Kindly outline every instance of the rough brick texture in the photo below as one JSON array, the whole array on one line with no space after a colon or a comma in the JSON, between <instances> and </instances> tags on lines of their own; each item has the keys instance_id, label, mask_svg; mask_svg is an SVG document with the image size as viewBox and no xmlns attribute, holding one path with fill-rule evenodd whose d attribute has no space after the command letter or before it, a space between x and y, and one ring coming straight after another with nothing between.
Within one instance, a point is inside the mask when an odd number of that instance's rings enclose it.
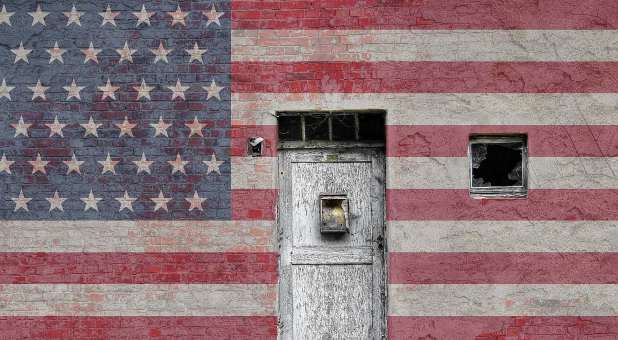
<instances>
[{"instance_id":1,"label":"rough brick texture","mask_svg":"<svg viewBox=\"0 0 618 340\"><path fill-rule=\"evenodd\" d=\"M4 2L7 11L14 12L8 24L0 24L0 53L1 77L13 89L8 97L1 97L0 128L1 153L14 164L1 173L0 219L227 219L231 218L230 187L230 38L229 1L216 1L216 10L224 14L217 22L209 22L204 13L211 9L213 1L191 1L179 3L186 16L183 23L172 24L171 12L177 11L177 2L154 2L132 1L92 1L75 4L80 20L67 25L72 3L56 2L41 4L41 11L49 13L35 25L29 12L36 12L37 5L33 0L25 3ZM56 192L65 199L62 209L51 209L48 200ZM89 209L80 198L87 198L91 189L99 202ZM25 208L18 208L11 199L19 196L20 190L28 201ZM195 194L205 200L199 210L186 201ZM108 3L115 19L102 25L104 12ZM28 51L27 62L12 51L19 49L20 41ZM36 160L39 153L45 165L39 172L28 162ZM51 59L51 54L56 42L63 51L60 58ZM47 88L41 96L35 96L34 88L38 81ZM158 206L151 200L161 193L169 202ZM213 81L221 88L217 96L206 91ZM125 191L133 202L125 207L116 198L122 198ZM65 162L71 161L73 153L81 164L72 170ZM56 118L64 126L55 133L50 126ZM143 156L153 164L140 168L136 162ZM98 52L93 59L87 59L90 42ZM143 3L149 21L138 21ZM206 165L214 153L220 163L215 167ZM167 52L165 58L155 55L160 43ZM72 93L67 90L73 80L82 89ZM153 126L161 119L169 125L159 131ZM168 162L176 160L177 154L184 163L175 168ZM91 117L98 126L90 130L85 127ZM20 116L27 128L21 131L13 126L20 123ZM103 163L108 155L115 164L106 168ZM190 55L196 44L202 51L194 56ZM107 92L103 89L109 80L114 89ZM179 80L183 91L172 91ZM151 89L140 92L142 82ZM200 125L190 128L195 118Z\"/></svg>"},{"instance_id":2,"label":"rough brick texture","mask_svg":"<svg viewBox=\"0 0 618 340\"><path fill-rule=\"evenodd\" d=\"M614 317L523 317L491 317L487 318L477 317L389 317L389 339L399 340L403 339L426 340L450 339L491 340L558 340L569 339L603 340L616 339L618 335L618 319Z\"/></svg>"},{"instance_id":3,"label":"rough brick texture","mask_svg":"<svg viewBox=\"0 0 618 340\"><path fill-rule=\"evenodd\" d=\"M233 18L234 28L269 29L357 29L362 28L383 29L614 29L618 27L617 19L611 15L618 11L618 6L613 0L552 0L540 2L535 0L501 1L446 0L433 2L389 0L324 0L270 1L238 0L233 2Z\"/></svg>"},{"instance_id":4,"label":"rough brick texture","mask_svg":"<svg viewBox=\"0 0 618 340\"><path fill-rule=\"evenodd\" d=\"M181 339L194 340L206 338L220 340L265 340L276 339L276 321L274 317L254 317L250 318L232 317L105 317L0 317L0 338L21 340L32 339L42 340L47 339L74 339L78 340L113 339Z\"/></svg>"},{"instance_id":5,"label":"rough brick texture","mask_svg":"<svg viewBox=\"0 0 618 340\"><path fill-rule=\"evenodd\" d=\"M270 253L126 253L115 252L113 253L4 253L0 255L0 263L2 263L2 272L0 276L0 284L70 283L99 284L189 283L277 283L277 255Z\"/></svg>"},{"instance_id":6,"label":"rough brick texture","mask_svg":"<svg viewBox=\"0 0 618 340\"><path fill-rule=\"evenodd\" d=\"M389 268L388 332L391 339L435 340L444 339L507 340L618 339L616 253L618 122L616 114L618 67L618 4L612 0L461 0L427 1L371 0L301 0L295 1L219 0L75 2L76 11L85 13L77 20L68 1L42 2L5 0L0 20L0 114L0 286L0 339L124 339L161 338L184 339L275 339L277 334L277 296L276 211L278 188L276 111L322 110L386 110L386 215ZM471 134L527 134L529 182L528 198L515 200L474 200L469 195L468 141ZM262 158L247 155L247 138L265 137ZM107 3L118 16L101 26Z\"/></svg>"}]
</instances>

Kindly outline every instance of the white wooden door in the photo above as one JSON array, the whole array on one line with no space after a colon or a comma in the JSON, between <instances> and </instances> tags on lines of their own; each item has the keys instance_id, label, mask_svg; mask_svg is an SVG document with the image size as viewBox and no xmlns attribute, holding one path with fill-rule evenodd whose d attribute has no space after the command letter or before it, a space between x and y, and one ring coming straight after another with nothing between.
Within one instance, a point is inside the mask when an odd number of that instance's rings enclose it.
<instances>
[{"instance_id":1,"label":"white wooden door","mask_svg":"<svg viewBox=\"0 0 618 340\"><path fill-rule=\"evenodd\" d=\"M384 154L378 149L358 149L351 151L328 149L315 150L281 150L279 158L280 180L281 189L279 202L280 268L280 338L297 340L374 339L384 339L385 320L384 315L385 287L384 258ZM348 233L320 233L320 194L332 194L345 195L348 200Z\"/></svg>"}]
</instances>

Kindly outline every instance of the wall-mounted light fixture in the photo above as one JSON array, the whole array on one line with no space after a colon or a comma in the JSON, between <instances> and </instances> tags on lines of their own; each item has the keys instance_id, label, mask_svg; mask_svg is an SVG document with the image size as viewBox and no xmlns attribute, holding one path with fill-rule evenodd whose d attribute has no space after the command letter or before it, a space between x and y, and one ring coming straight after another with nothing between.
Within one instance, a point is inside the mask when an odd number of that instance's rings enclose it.
<instances>
[{"instance_id":1,"label":"wall-mounted light fixture","mask_svg":"<svg viewBox=\"0 0 618 340\"><path fill-rule=\"evenodd\" d=\"M262 155L262 153L264 138L260 137L253 137L248 139L248 154L255 157L258 157Z\"/></svg>"}]
</instances>

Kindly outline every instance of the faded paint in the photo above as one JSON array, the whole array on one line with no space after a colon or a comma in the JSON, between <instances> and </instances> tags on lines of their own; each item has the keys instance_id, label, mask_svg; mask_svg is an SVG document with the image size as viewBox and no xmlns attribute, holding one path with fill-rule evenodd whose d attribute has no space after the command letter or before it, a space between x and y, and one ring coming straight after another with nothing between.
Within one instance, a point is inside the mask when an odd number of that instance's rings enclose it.
<instances>
[{"instance_id":1,"label":"faded paint","mask_svg":"<svg viewBox=\"0 0 618 340\"><path fill-rule=\"evenodd\" d=\"M235 30L232 35L232 61L285 61L289 62L314 61L500 61L618 61L618 54L615 50L618 40L618 35L610 30L421 30Z\"/></svg>"},{"instance_id":2,"label":"faded paint","mask_svg":"<svg viewBox=\"0 0 618 340\"><path fill-rule=\"evenodd\" d=\"M0 335L9 338L91 338L93 333L105 338L274 339L277 333L276 285L230 283L263 266L268 278L244 277L248 281L272 280L272 259L276 250L277 152L275 111L284 110L355 110L374 109L387 110L387 187L401 191L386 202L391 212L387 242L392 257L413 258L400 263L393 282L389 323L391 339L471 339L573 337L615 338L618 331L615 285L589 284L617 281L612 266L617 250L615 158L618 154L616 51L617 5L616 0L426 1L269 1L233 0L233 11L216 1L223 26L236 28L232 45L235 73L225 83L224 98L234 89L231 99L231 116L213 115L214 99L210 99L206 118L202 88L213 74L221 75L226 62L213 57L218 47L209 46L203 65L196 61L170 72L172 79L146 81L171 98L165 87L177 79L176 71L194 75L181 81L192 84L187 103L179 100L167 108L183 117L164 116L176 125L169 132L188 134L188 125L199 111L197 124L210 123L192 138L209 143L199 146L206 161L217 148L217 159L227 162L221 171L231 177L219 182L214 172L204 189L213 195L205 205L209 217L235 221L100 221L91 220L2 222L0 248L12 272L24 266L37 274L2 278L22 282L45 280L50 283L0 285L0 303L9 316L0 317ZM517 201L469 200L467 189L466 151L469 134L474 133L526 133L530 149L530 199ZM151 126L159 117L150 109L163 101L133 101L140 78L126 77L118 91L119 103L98 101L91 107L106 125L100 132L114 137L125 113L117 111L118 103L147 118L127 145L152 150L164 164L176 155L163 137L153 138ZM113 284L69 285L50 282L57 279L124 280L121 260L100 252L128 252L117 256L142 261L173 258L172 254L158 256L142 252L220 253L196 277L187 266L191 253L180 263L143 267L129 263L124 273L141 274L164 269L169 275L151 274L149 280L184 282L191 276L196 284ZM18 9L8 2L6 10L19 12L0 26L14 48L17 31L78 34L76 45L89 45L81 39L100 25L100 4L82 3L98 10L83 16L83 27L67 23L58 6L47 19L49 26L30 26L35 4ZM42 173L31 176L31 163L49 132L42 124L51 123L52 112L85 105L64 103L65 92L49 91L49 102L35 102L35 113L24 113L27 124L34 123L18 141L33 145L11 169L38 180ZM128 43L140 47L133 64L111 65L130 76L153 61L159 33ZM210 11L211 1L180 4L187 16L187 29L201 36L218 27L199 11ZM23 84L35 85L35 72L6 77L9 86L18 84L10 104L4 95L0 99L10 110L28 103L30 93ZM129 31L142 34L131 11L139 11L139 2L118 17L119 27L105 26L116 37ZM153 15L151 31L161 32L170 26L175 3ZM264 158L247 158L247 138L264 136ZM59 115L69 137L84 117ZM9 215L18 187L0 193L0 205L7 203ZM70 180L60 159L51 159L57 180ZM31 63L49 66L48 57L38 43ZM200 178L191 175L177 189L183 198ZM11 116L0 127L12 139L18 116ZM49 206L40 196L29 205L47 215ZM71 158L70 149L64 148L43 156ZM178 45L169 58L190 58ZM72 135L73 142L86 145L95 139ZM133 162L141 155L133 152L124 160L134 172ZM142 198L152 209L156 191ZM6 69L14 67L11 52L7 51ZM101 96L91 85L82 94ZM186 169L206 169L199 160ZM540 316L512 318L520 312ZM607 317L580 317L587 314L612 315ZM426 267L425 277L413 273ZM450 285L467 279L473 284ZM535 285L535 280L547 280L547 285ZM82 68L82 55L74 61ZM217 287L216 280L231 281ZM72 262L68 269L59 260Z\"/></svg>"},{"instance_id":3,"label":"faded paint","mask_svg":"<svg viewBox=\"0 0 618 340\"><path fill-rule=\"evenodd\" d=\"M245 251L249 252L274 251L274 221L262 220L253 221L95 221L3 221L0 227L0 252L224 252Z\"/></svg>"},{"instance_id":4,"label":"faded paint","mask_svg":"<svg viewBox=\"0 0 618 340\"><path fill-rule=\"evenodd\" d=\"M528 165L528 187L532 189L618 189L618 157L530 157L527 159ZM470 160L466 157L388 157L387 162L387 188L396 189L465 189L469 187Z\"/></svg>"},{"instance_id":5,"label":"faded paint","mask_svg":"<svg viewBox=\"0 0 618 340\"><path fill-rule=\"evenodd\" d=\"M459 220L441 221L388 221L388 230L389 252L427 252L431 253L448 252L618 252L618 222L614 221L537 221L529 220L499 221L492 220L482 221L463 221Z\"/></svg>"},{"instance_id":6,"label":"faded paint","mask_svg":"<svg viewBox=\"0 0 618 340\"><path fill-rule=\"evenodd\" d=\"M17 284L17 285L1 285L0 298L3 305L2 312L3 316L64 316L68 315L83 316L168 316L174 315L191 316L255 316L274 315L276 306L276 285L270 284L139 284L135 285L119 284ZM99 295L96 299L92 298L93 294Z\"/></svg>"},{"instance_id":7,"label":"faded paint","mask_svg":"<svg viewBox=\"0 0 618 340\"><path fill-rule=\"evenodd\" d=\"M612 284L415 284L389 284L389 315L398 316L511 316L516 315L539 316L614 316L618 314L618 285Z\"/></svg>"},{"instance_id":8,"label":"faded paint","mask_svg":"<svg viewBox=\"0 0 618 340\"><path fill-rule=\"evenodd\" d=\"M618 93L574 93L564 94L532 93L528 94L516 93L442 93L436 94L424 93L263 93L233 93L232 98L232 121L237 125L277 125L274 115L277 111L314 110L349 110L382 109L387 111L387 125L586 125L618 125L618 118L615 114L618 101Z\"/></svg>"}]
</instances>

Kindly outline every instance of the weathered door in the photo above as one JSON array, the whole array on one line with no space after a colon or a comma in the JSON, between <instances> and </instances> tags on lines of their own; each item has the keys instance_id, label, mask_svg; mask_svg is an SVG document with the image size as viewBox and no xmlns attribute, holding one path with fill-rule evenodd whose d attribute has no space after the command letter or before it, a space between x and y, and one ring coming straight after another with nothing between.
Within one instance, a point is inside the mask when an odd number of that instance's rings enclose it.
<instances>
[{"instance_id":1,"label":"weathered door","mask_svg":"<svg viewBox=\"0 0 618 340\"><path fill-rule=\"evenodd\" d=\"M279 226L281 259L280 306L280 338L297 340L358 339L383 339L385 326L384 312L385 290L384 257L384 160L382 151L377 149L357 149L350 151L332 149L308 150L281 150L279 161L280 177ZM320 200L329 194L347 198L347 232L331 233L321 232Z\"/></svg>"}]
</instances>

